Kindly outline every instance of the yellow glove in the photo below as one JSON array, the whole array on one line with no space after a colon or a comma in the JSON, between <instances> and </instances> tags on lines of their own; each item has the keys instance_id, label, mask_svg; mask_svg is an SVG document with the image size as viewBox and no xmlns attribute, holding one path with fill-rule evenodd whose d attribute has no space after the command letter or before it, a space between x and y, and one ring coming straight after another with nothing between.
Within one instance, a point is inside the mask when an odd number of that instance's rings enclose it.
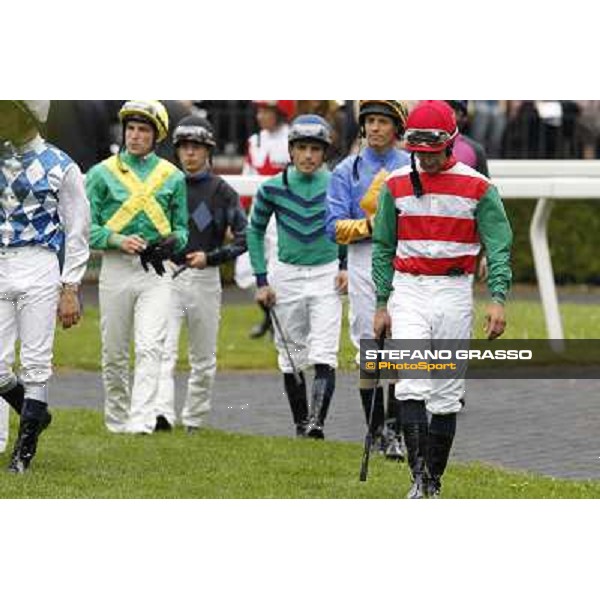
<instances>
[{"instance_id":1,"label":"yellow glove","mask_svg":"<svg viewBox=\"0 0 600 600\"><path fill-rule=\"evenodd\" d=\"M376 214L378 205L379 196L382 188L389 173L385 169L381 169L377 174L360 202L360 206L367 216L367 217L371 217Z\"/></svg>"}]
</instances>

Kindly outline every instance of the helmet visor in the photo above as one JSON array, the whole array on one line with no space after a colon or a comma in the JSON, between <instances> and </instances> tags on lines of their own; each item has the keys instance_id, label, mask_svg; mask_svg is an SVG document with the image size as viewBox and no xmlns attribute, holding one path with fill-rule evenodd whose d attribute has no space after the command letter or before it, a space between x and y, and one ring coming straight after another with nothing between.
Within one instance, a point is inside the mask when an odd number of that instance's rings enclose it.
<instances>
[{"instance_id":1,"label":"helmet visor","mask_svg":"<svg viewBox=\"0 0 600 600\"><path fill-rule=\"evenodd\" d=\"M129 101L123 106L122 110L131 113L137 112L143 114L147 114L155 118L159 118L159 114L158 107L152 104L138 101Z\"/></svg>"},{"instance_id":2,"label":"helmet visor","mask_svg":"<svg viewBox=\"0 0 600 600\"><path fill-rule=\"evenodd\" d=\"M288 138L290 143L300 140L307 139L315 140L325 144L331 144L331 134L327 127L323 125L315 123L308 123L304 124L294 124L290 130Z\"/></svg>"},{"instance_id":3,"label":"helmet visor","mask_svg":"<svg viewBox=\"0 0 600 600\"><path fill-rule=\"evenodd\" d=\"M456 136L444 130L430 129L408 129L405 134L405 139L408 146L433 148L443 148Z\"/></svg>"},{"instance_id":4,"label":"helmet visor","mask_svg":"<svg viewBox=\"0 0 600 600\"><path fill-rule=\"evenodd\" d=\"M205 128L199 125L181 125L176 128L173 136L175 145L179 144L185 141L189 141L212 146L216 146L212 132Z\"/></svg>"}]
</instances>

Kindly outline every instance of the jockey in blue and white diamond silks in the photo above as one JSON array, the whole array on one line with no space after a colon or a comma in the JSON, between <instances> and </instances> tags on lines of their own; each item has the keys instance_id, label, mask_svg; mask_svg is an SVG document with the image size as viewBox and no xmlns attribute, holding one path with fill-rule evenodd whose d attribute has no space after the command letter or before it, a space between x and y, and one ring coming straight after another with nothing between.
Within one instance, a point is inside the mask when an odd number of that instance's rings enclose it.
<instances>
[{"instance_id":1,"label":"jockey in blue and white diamond silks","mask_svg":"<svg viewBox=\"0 0 600 600\"><path fill-rule=\"evenodd\" d=\"M20 414L20 427L9 470L19 473L26 470L36 450L38 436L49 424L51 417L47 409L48 395L47 385L52 372L51 362L57 311L63 327L68 328L77 323L80 317L78 287L83 277L89 256L88 238L90 215L81 173L77 165L64 153L44 140L39 133L47 117L49 101L16 100L0 102L0 340L0 396ZM0 448L6 438L7 404L0 402ZM20 373L18 379L13 370L16 339L20 340ZM61 271L57 255L64 247L64 263Z\"/></svg>"}]
</instances>

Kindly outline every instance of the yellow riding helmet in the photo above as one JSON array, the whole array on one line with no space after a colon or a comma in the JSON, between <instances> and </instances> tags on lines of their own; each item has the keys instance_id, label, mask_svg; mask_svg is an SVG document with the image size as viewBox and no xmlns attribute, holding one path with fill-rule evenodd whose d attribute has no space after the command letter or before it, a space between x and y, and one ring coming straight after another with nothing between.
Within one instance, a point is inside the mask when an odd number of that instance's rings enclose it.
<instances>
[{"instance_id":1,"label":"yellow riding helmet","mask_svg":"<svg viewBox=\"0 0 600 600\"><path fill-rule=\"evenodd\" d=\"M138 117L153 124L157 132L157 143L165 139L168 135L169 121L167 110L161 102L154 100L131 100L126 102L121 108L119 112L119 120L123 125L128 119Z\"/></svg>"},{"instance_id":2,"label":"yellow riding helmet","mask_svg":"<svg viewBox=\"0 0 600 600\"><path fill-rule=\"evenodd\" d=\"M401 100L359 100L359 123L364 126L364 121L367 115L372 114L378 114L390 117L396 122L401 132L405 129L408 116L408 106L406 102Z\"/></svg>"}]
</instances>

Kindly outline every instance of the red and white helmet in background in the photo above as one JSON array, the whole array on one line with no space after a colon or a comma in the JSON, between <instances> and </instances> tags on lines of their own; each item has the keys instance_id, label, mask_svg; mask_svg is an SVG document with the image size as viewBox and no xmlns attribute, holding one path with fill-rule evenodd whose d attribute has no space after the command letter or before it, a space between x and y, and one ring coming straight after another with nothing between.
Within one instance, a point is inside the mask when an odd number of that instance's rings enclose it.
<instances>
[{"instance_id":1,"label":"red and white helmet in background","mask_svg":"<svg viewBox=\"0 0 600 600\"><path fill-rule=\"evenodd\" d=\"M408 115L405 134L406 149L410 152L439 152L450 146L458 135L457 123L455 113L451 106L443 100L427 100L419 103Z\"/></svg>"},{"instance_id":2,"label":"red and white helmet in background","mask_svg":"<svg viewBox=\"0 0 600 600\"><path fill-rule=\"evenodd\" d=\"M257 108L262 107L273 108L278 111L283 119L288 122L294 118L296 110L296 101L292 100L254 100L253 102Z\"/></svg>"}]
</instances>

